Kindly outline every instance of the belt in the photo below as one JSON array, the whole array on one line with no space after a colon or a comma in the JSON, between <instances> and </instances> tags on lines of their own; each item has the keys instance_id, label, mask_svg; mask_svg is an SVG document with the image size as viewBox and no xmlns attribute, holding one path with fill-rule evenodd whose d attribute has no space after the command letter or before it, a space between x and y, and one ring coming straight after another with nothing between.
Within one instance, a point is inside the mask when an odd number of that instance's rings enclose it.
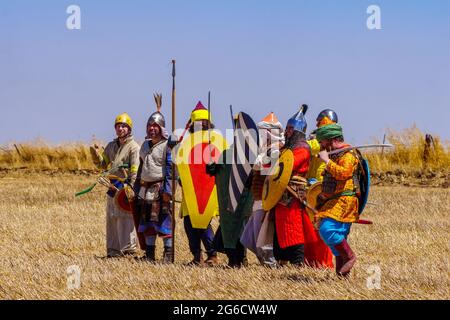
<instances>
[{"instance_id":1,"label":"belt","mask_svg":"<svg viewBox=\"0 0 450 320\"><path fill-rule=\"evenodd\" d=\"M150 182L145 181L141 180L140 181L140 185L144 187L148 188L158 183L160 183L164 181L162 180L161 180Z\"/></svg>"}]
</instances>

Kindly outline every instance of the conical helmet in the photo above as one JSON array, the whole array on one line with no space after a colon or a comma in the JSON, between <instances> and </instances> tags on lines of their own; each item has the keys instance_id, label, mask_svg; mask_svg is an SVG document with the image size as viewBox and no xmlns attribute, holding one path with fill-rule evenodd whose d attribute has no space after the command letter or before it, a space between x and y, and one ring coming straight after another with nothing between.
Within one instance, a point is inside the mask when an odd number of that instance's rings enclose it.
<instances>
[{"instance_id":1,"label":"conical helmet","mask_svg":"<svg viewBox=\"0 0 450 320\"><path fill-rule=\"evenodd\" d=\"M191 120L192 122L204 120L211 120L210 117L208 110L208 109L205 108L201 102L199 100L196 106L191 113Z\"/></svg>"},{"instance_id":2,"label":"conical helmet","mask_svg":"<svg viewBox=\"0 0 450 320\"><path fill-rule=\"evenodd\" d=\"M306 133L307 126L307 122L306 121L305 116L304 116L308 108L308 105L304 104L300 107L300 108L298 112L291 117L288 121L287 126L291 126L293 127L295 131Z\"/></svg>"},{"instance_id":3,"label":"conical helmet","mask_svg":"<svg viewBox=\"0 0 450 320\"><path fill-rule=\"evenodd\" d=\"M261 122L258 123L258 127L262 129L283 129L281 124L278 119L274 113L275 112L270 112L267 116L263 118Z\"/></svg>"},{"instance_id":4,"label":"conical helmet","mask_svg":"<svg viewBox=\"0 0 450 320\"><path fill-rule=\"evenodd\" d=\"M157 111L150 115L149 119L148 120L147 125L153 124L154 123L158 124L161 128L164 128L165 126L165 119L162 113L160 112L162 104L162 95L160 94L155 93L154 96L155 101L156 105Z\"/></svg>"}]
</instances>

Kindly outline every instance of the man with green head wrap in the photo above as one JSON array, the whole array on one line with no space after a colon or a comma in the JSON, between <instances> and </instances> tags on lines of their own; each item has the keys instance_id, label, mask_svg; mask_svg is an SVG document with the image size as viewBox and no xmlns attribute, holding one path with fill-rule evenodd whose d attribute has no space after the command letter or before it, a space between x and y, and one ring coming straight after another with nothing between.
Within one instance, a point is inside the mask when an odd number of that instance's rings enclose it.
<instances>
[{"instance_id":1,"label":"man with green head wrap","mask_svg":"<svg viewBox=\"0 0 450 320\"><path fill-rule=\"evenodd\" d=\"M337 139L342 141L343 143L343 133L342 127L339 124L335 123L333 124L326 125L321 127L316 130L316 137L319 142L320 143L325 140L331 140L337 138L342 138L342 139ZM330 142L332 141L327 141Z\"/></svg>"},{"instance_id":2,"label":"man with green head wrap","mask_svg":"<svg viewBox=\"0 0 450 320\"><path fill-rule=\"evenodd\" d=\"M359 184L357 181L358 159L353 151L343 151L329 156L328 152L349 147L344 141L342 127L338 124L329 124L319 128L316 133L316 137L320 144L321 148L319 155L320 159L326 164L323 174L322 191L317 198L318 206L319 231L323 240L331 249L336 258L336 273L340 276L348 276L351 269L356 261L356 257L348 244L347 239L352 223L359 220L358 207L357 188Z\"/></svg>"},{"instance_id":3,"label":"man with green head wrap","mask_svg":"<svg viewBox=\"0 0 450 320\"><path fill-rule=\"evenodd\" d=\"M307 142L311 149L311 158L309 166L307 175L306 177L310 183L314 183L317 181L321 182L323 179L322 173L324 172L325 165L317 156L320 151L320 145L316 137L316 132L318 128L331 124L338 123L338 116L335 111L329 109L325 109L320 112L316 119L316 130L312 131L307 140Z\"/></svg>"}]
</instances>

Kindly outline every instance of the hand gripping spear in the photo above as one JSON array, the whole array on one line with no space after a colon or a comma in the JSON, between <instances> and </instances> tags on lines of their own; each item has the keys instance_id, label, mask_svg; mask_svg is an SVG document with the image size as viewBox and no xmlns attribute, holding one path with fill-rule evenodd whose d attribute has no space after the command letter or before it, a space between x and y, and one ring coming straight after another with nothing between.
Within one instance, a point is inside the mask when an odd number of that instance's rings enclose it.
<instances>
[{"instance_id":1,"label":"hand gripping spear","mask_svg":"<svg viewBox=\"0 0 450 320\"><path fill-rule=\"evenodd\" d=\"M175 216L175 201L176 185L175 181L176 171L174 159L175 155L172 154L172 192L172 249L172 264L175 260L175 227L176 223ZM175 74L176 76L175 67L175 60L172 60L172 132L175 132L176 126L176 116L175 99L176 95L175 86Z\"/></svg>"}]
</instances>

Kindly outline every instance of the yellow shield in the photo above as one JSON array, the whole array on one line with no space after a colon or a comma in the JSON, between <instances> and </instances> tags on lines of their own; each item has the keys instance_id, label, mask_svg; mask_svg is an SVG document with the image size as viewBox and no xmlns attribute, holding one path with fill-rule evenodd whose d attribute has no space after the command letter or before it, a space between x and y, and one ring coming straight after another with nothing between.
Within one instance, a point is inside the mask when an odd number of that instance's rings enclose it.
<instances>
[{"instance_id":1,"label":"yellow shield","mask_svg":"<svg viewBox=\"0 0 450 320\"><path fill-rule=\"evenodd\" d=\"M293 154L291 150L285 149L281 154L277 162L271 169L268 176L266 178L263 186L262 201L263 210L268 211L274 207L278 203L282 196L290 180L292 172L294 160Z\"/></svg>"},{"instance_id":2,"label":"yellow shield","mask_svg":"<svg viewBox=\"0 0 450 320\"><path fill-rule=\"evenodd\" d=\"M306 201L309 206L313 208L316 208L317 204L317 196L321 193L322 189L322 182L316 182L316 183L310 186L307 191L306 196ZM311 221L314 221L314 212L310 208L306 207L306 210L308 214Z\"/></svg>"},{"instance_id":3,"label":"yellow shield","mask_svg":"<svg viewBox=\"0 0 450 320\"><path fill-rule=\"evenodd\" d=\"M183 200L182 209L184 215L189 215L193 228L203 229L207 228L213 216L218 215L218 202L215 178L210 176L206 173L206 164L212 161L217 162L223 150L227 148L227 142L219 132L211 130L210 134L206 131L198 131L186 137L175 152L176 156L176 163L182 186ZM211 143L209 145L209 138Z\"/></svg>"}]
</instances>

